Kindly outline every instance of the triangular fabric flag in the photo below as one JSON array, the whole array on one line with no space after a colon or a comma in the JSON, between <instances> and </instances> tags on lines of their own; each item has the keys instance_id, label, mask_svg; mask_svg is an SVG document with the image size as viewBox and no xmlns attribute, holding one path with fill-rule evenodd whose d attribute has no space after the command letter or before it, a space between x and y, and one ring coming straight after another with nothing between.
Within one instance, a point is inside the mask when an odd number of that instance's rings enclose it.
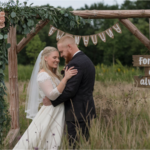
<instances>
[{"instance_id":1,"label":"triangular fabric flag","mask_svg":"<svg viewBox=\"0 0 150 150\"><path fill-rule=\"evenodd\" d=\"M68 33L64 34L72 37L73 37L73 35Z\"/></svg>"},{"instance_id":2,"label":"triangular fabric flag","mask_svg":"<svg viewBox=\"0 0 150 150\"><path fill-rule=\"evenodd\" d=\"M81 38L81 36L75 35L74 34L75 42L78 46L79 45Z\"/></svg>"},{"instance_id":3,"label":"triangular fabric flag","mask_svg":"<svg viewBox=\"0 0 150 150\"><path fill-rule=\"evenodd\" d=\"M112 28L110 28L105 31L110 38L114 38L114 37L113 33Z\"/></svg>"},{"instance_id":4,"label":"triangular fabric flag","mask_svg":"<svg viewBox=\"0 0 150 150\"><path fill-rule=\"evenodd\" d=\"M58 30L57 33L56 39L57 41L61 39L65 33L66 32L64 32L60 30Z\"/></svg>"},{"instance_id":5,"label":"triangular fabric flag","mask_svg":"<svg viewBox=\"0 0 150 150\"><path fill-rule=\"evenodd\" d=\"M98 41L97 38L97 34L93 35L90 35L92 41L94 45L96 45Z\"/></svg>"},{"instance_id":6,"label":"triangular fabric flag","mask_svg":"<svg viewBox=\"0 0 150 150\"><path fill-rule=\"evenodd\" d=\"M122 31L118 23L116 23L112 28L117 32L121 34L122 32Z\"/></svg>"},{"instance_id":7,"label":"triangular fabric flag","mask_svg":"<svg viewBox=\"0 0 150 150\"><path fill-rule=\"evenodd\" d=\"M83 40L85 46L87 47L89 42L89 36L82 36Z\"/></svg>"},{"instance_id":8,"label":"triangular fabric flag","mask_svg":"<svg viewBox=\"0 0 150 150\"><path fill-rule=\"evenodd\" d=\"M105 32L102 32L97 34L103 42L106 42L106 37Z\"/></svg>"},{"instance_id":9,"label":"triangular fabric flag","mask_svg":"<svg viewBox=\"0 0 150 150\"><path fill-rule=\"evenodd\" d=\"M56 27L55 29L55 27L51 25L50 28L48 35L48 36L52 36L50 35L54 34L57 29Z\"/></svg>"}]
</instances>

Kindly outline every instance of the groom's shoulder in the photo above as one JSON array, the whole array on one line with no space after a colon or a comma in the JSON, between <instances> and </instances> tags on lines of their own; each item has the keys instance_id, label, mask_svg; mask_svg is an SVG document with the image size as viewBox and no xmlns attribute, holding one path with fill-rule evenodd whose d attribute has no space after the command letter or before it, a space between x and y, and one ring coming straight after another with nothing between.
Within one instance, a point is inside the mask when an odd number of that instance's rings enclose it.
<instances>
[{"instance_id":1,"label":"groom's shoulder","mask_svg":"<svg viewBox=\"0 0 150 150\"><path fill-rule=\"evenodd\" d=\"M69 64L72 65L81 66L79 67L83 66L87 66L89 63L93 63L92 62L88 56L82 52L72 60Z\"/></svg>"},{"instance_id":2,"label":"groom's shoulder","mask_svg":"<svg viewBox=\"0 0 150 150\"><path fill-rule=\"evenodd\" d=\"M82 52L79 52L75 58L74 57L73 62L75 62L75 61L79 63L83 62L88 60L89 58L86 54L81 51ZM79 62L79 60L80 60L80 61Z\"/></svg>"}]
</instances>

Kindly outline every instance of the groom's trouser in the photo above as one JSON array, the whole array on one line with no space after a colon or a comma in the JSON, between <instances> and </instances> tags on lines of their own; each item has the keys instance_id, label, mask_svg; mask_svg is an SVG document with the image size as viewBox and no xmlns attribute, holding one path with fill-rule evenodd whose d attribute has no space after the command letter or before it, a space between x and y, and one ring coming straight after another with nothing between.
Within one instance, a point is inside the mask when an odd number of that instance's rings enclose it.
<instances>
[{"instance_id":1,"label":"groom's trouser","mask_svg":"<svg viewBox=\"0 0 150 150\"><path fill-rule=\"evenodd\" d=\"M83 121L78 122L74 122L66 121L68 134L69 136L69 143L70 147L75 141L78 141L77 134L77 130L79 130L80 129L82 133L83 137L84 135L87 141L89 137L89 132L88 127L90 127L90 123L89 119L86 123Z\"/></svg>"}]
</instances>

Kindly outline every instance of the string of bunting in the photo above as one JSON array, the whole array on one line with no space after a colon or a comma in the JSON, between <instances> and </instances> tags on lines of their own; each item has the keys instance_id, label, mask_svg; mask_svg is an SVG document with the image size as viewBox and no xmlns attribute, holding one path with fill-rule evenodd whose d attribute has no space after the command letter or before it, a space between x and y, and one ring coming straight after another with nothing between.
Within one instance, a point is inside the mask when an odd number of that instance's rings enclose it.
<instances>
[{"instance_id":1,"label":"string of bunting","mask_svg":"<svg viewBox=\"0 0 150 150\"><path fill-rule=\"evenodd\" d=\"M85 36L77 35L71 35L73 34L66 33L63 31L62 31L51 25L50 24L50 29L48 35L49 36L53 35L57 30L56 41L57 39L57 41L61 39L64 35L68 35L74 37L75 39L76 44L79 45L80 43L81 38L82 38L85 46L87 47L89 42L90 37L94 45L96 45L98 41L97 37L98 37L104 42L106 42L106 33L110 38L114 38L113 30L112 30L113 28L116 32L121 34L122 32L121 27L120 29L119 23L117 23L108 29L104 31L97 34Z\"/></svg>"},{"instance_id":2,"label":"string of bunting","mask_svg":"<svg viewBox=\"0 0 150 150\"><path fill-rule=\"evenodd\" d=\"M0 12L0 29L5 27L5 22L4 24L5 20L5 12Z\"/></svg>"}]
</instances>

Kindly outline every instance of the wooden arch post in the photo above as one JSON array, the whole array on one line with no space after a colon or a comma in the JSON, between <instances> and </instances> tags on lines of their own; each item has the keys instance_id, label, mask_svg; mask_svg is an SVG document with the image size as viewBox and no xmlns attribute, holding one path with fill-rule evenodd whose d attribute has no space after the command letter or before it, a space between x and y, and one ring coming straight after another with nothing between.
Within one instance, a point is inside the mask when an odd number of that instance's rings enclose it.
<instances>
[{"instance_id":1,"label":"wooden arch post","mask_svg":"<svg viewBox=\"0 0 150 150\"><path fill-rule=\"evenodd\" d=\"M13 141L14 141L16 137L19 133L20 128L19 127L19 98L18 81L17 64L17 53L16 49L17 44L16 37L16 27L11 26L8 35L8 43L12 44L11 45L11 46L8 50L8 61L9 79L9 100L10 106L11 124L11 129L8 134L6 139L9 139L9 145L11 145Z\"/></svg>"},{"instance_id":2,"label":"wooden arch post","mask_svg":"<svg viewBox=\"0 0 150 150\"><path fill-rule=\"evenodd\" d=\"M8 40L7 40L11 45L11 46L8 50L8 61L9 79L9 100L10 106L11 124L11 129L8 134L4 142L7 146L7 144L11 147L16 139L20 132L19 119L19 93L18 82L17 57L17 53L19 53L34 36L50 21L48 20L44 20L46 21L39 21L39 22L36 27L34 32L29 32L31 33L27 34L27 37L22 39L17 46L17 40L16 27L11 26L8 35Z\"/></svg>"}]
</instances>

